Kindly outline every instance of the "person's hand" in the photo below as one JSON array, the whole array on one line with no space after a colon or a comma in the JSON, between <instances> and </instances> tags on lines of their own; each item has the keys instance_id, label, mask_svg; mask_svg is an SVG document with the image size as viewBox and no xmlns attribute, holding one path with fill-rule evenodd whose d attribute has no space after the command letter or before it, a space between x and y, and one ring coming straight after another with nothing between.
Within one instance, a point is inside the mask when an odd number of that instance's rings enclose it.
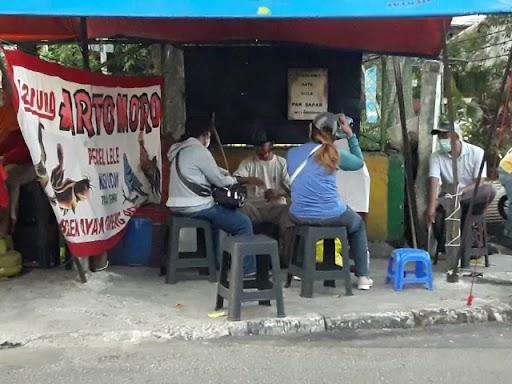
<instances>
[{"instance_id":1,"label":"person's hand","mask_svg":"<svg viewBox=\"0 0 512 384\"><path fill-rule=\"evenodd\" d=\"M427 224L430 225L434 223L435 223L436 215L436 209L431 207L429 207L428 209L427 207L426 216Z\"/></svg>"},{"instance_id":2,"label":"person's hand","mask_svg":"<svg viewBox=\"0 0 512 384\"><path fill-rule=\"evenodd\" d=\"M275 191L271 189L267 189L264 194L265 199L270 202L279 198L280 197L278 193Z\"/></svg>"},{"instance_id":3,"label":"person's hand","mask_svg":"<svg viewBox=\"0 0 512 384\"><path fill-rule=\"evenodd\" d=\"M351 127L350 126L346 117L343 113L339 118L340 125L342 130L348 138L352 137L353 136L353 132Z\"/></svg>"},{"instance_id":4,"label":"person's hand","mask_svg":"<svg viewBox=\"0 0 512 384\"><path fill-rule=\"evenodd\" d=\"M260 187L265 187L265 183L260 179L255 177L239 177L238 179L241 184L246 185L250 185Z\"/></svg>"}]
</instances>

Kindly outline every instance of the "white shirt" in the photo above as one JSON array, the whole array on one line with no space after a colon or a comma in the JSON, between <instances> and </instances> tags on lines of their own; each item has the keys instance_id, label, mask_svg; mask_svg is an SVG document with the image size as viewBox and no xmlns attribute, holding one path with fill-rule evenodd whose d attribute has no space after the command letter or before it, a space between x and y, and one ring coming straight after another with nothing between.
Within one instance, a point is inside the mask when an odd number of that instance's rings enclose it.
<instances>
[{"instance_id":1,"label":"white shirt","mask_svg":"<svg viewBox=\"0 0 512 384\"><path fill-rule=\"evenodd\" d=\"M465 142L461 142L462 144L461 154L458 159L458 166L459 188L463 189L474 183L478 176L480 164L484 156L484 150L477 146ZM453 184L452 159L452 155L437 151L431 155L430 164L430 176L439 179L442 184ZM486 164L483 169L482 178L488 177L487 176Z\"/></svg>"},{"instance_id":2,"label":"white shirt","mask_svg":"<svg viewBox=\"0 0 512 384\"><path fill-rule=\"evenodd\" d=\"M279 193L287 193L290 189L290 181L287 169L286 159L283 158L274 154L272 159L268 161L261 160L256 156L252 156L242 161L233 176L246 177L255 177L260 179L265 183L265 187L260 187L248 186L248 199L254 203L265 203L264 192L269 189L273 189ZM282 196L280 203L286 204L286 199Z\"/></svg>"},{"instance_id":3,"label":"white shirt","mask_svg":"<svg viewBox=\"0 0 512 384\"><path fill-rule=\"evenodd\" d=\"M354 171L347 171L337 170L337 185L339 194L342 200L352 209L357 212L369 213L370 192L371 180L366 164L360 170ZM335 147L339 150L349 151L349 147L347 139L339 139L334 142Z\"/></svg>"}]
</instances>

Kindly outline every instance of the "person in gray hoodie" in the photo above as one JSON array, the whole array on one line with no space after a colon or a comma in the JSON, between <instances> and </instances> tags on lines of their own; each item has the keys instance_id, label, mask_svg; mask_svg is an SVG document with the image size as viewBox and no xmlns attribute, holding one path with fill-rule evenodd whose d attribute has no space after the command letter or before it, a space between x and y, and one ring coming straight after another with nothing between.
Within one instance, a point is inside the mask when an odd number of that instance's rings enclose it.
<instances>
[{"instance_id":1,"label":"person in gray hoodie","mask_svg":"<svg viewBox=\"0 0 512 384\"><path fill-rule=\"evenodd\" d=\"M168 153L170 165L169 197L166 205L173 212L194 217L205 219L211 222L214 230L221 229L230 235L253 235L252 223L248 216L238 210L232 210L216 204L212 196L200 196L187 187L179 178L176 168L176 157L179 152L179 165L181 173L188 181L207 188L231 186L236 183L260 185L262 182L255 178L237 178L230 176L228 172L218 167L212 155L208 149L211 137L208 119L195 118L186 121L186 134L183 140L171 146ZM246 257L244 261L244 274L254 273L256 269L254 257Z\"/></svg>"}]
</instances>

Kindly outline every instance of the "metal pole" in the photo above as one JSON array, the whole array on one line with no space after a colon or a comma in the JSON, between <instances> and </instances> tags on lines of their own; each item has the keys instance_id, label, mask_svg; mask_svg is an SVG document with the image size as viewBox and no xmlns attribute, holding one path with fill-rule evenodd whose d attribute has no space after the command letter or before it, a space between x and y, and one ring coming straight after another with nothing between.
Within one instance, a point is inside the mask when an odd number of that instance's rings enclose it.
<instances>
[{"instance_id":1,"label":"metal pole","mask_svg":"<svg viewBox=\"0 0 512 384\"><path fill-rule=\"evenodd\" d=\"M414 249L418 247L417 240L417 233L416 231L418 227L417 206L414 191L414 184L412 164L412 154L409 141L406 119L403 85L400 64L395 56L393 60L398 104L399 108L399 114L402 130L402 134L403 148L405 156L406 180L406 192L408 204L408 213L410 220L412 240Z\"/></svg>"}]
</instances>

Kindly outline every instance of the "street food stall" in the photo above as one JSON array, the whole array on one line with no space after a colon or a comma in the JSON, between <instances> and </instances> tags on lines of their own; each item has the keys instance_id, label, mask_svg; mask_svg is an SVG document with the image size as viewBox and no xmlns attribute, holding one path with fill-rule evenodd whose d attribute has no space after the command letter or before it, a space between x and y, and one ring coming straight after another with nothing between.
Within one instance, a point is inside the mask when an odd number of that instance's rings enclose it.
<instances>
[{"instance_id":1,"label":"street food stall","mask_svg":"<svg viewBox=\"0 0 512 384\"><path fill-rule=\"evenodd\" d=\"M354 118L356 133L359 129L361 90L361 54L365 52L437 58L442 50L451 16L479 13L509 13L512 9L511 1L459 1L444 2L437 0L415 1L308 1L282 2L277 0L244 2L191 0L178 2L156 1L149 5L139 2L112 1L91 3L63 1L28 0L23 2L11 2L0 6L0 40L4 43L80 41L87 62L88 43L105 39L147 41L169 44L175 48L165 50L164 54L174 54L174 67L166 67L164 56L162 72L165 82L162 101L164 118L162 133L176 139L182 134L185 115L208 111L217 113L218 129L225 144L247 143L249 133L255 124L264 124L274 133L279 143L296 144L305 141L308 122L314 114L326 110L343 111ZM382 222L403 220L403 200L397 202L396 196L403 196L405 179L409 182L407 190L411 190L410 160L405 145L406 159L398 161L385 158L386 168L382 168L382 156L367 162L372 177L372 164L376 166L371 188L385 200L371 200L369 228L380 228ZM314 75L317 82L312 84L321 100L313 103L290 97L293 81ZM182 103L184 111L181 115L169 110L177 101ZM378 210L385 204L387 210L372 218L372 205ZM402 169L405 162L405 170L399 177L391 168L393 163ZM173 87L169 79L181 81L182 87ZM389 233L381 233L375 238L389 240ZM402 208L401 217L395 213ZM236 167L237 159L230 163Z\"/></svg>"}]
</instances>

